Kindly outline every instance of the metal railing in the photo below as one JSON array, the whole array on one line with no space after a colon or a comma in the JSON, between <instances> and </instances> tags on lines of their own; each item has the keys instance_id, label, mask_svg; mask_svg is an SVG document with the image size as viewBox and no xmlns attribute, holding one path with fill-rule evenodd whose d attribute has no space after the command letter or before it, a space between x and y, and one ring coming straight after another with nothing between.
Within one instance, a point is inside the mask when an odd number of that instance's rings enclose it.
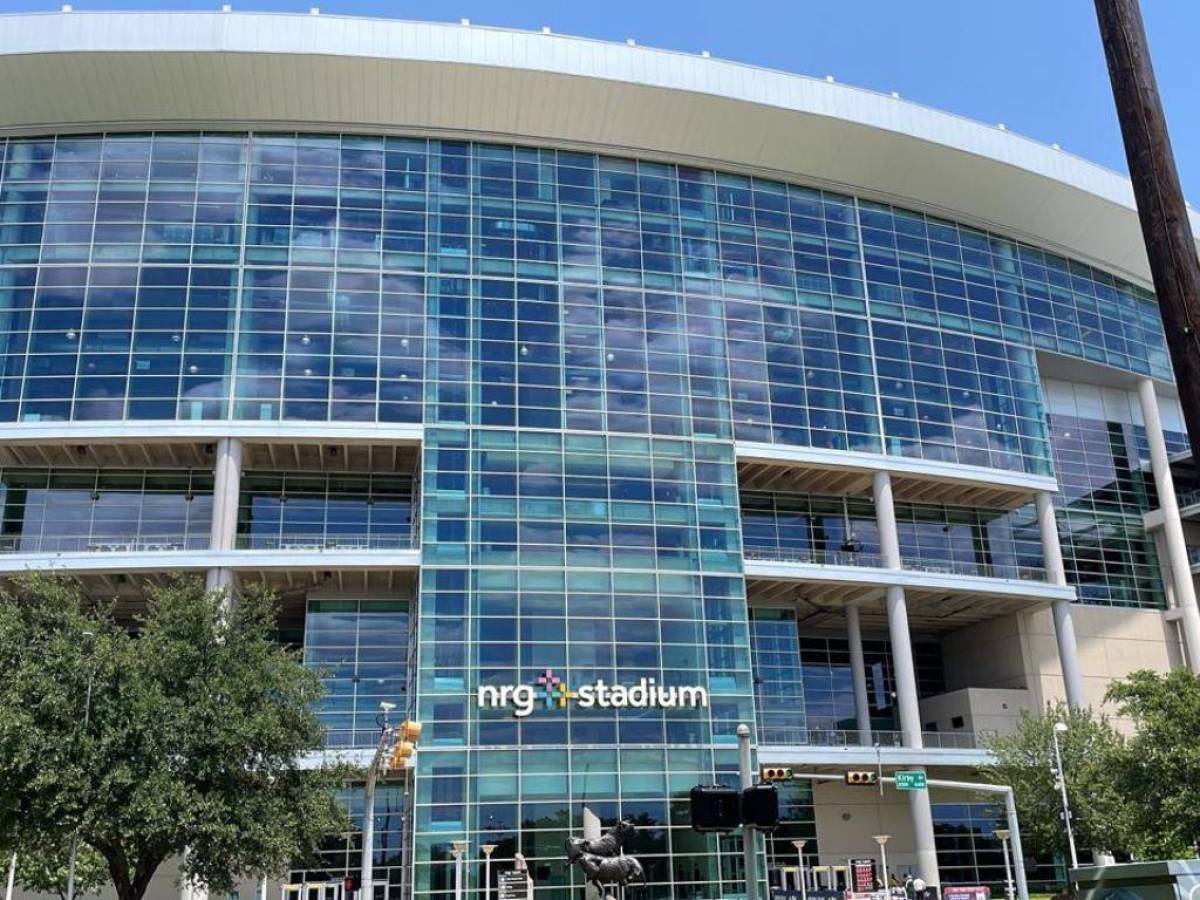
<instances>
[{"instance_id":1,"label":"metal railing","mask_svg":"<svg viewBox=\"0 0 1200 900\"><path fill-rule=\"evenodd\" d=\"M746 546L743 550L743 557L748 560L774 561L827 566L845 566L871 568L882 568L882 562L879 554L868 552L829 551L795 548L760 546ZM974 562L905 558L901 563L904 570L910 571L1027 581L1045 581L1045 569L1039 566L1000 565Z\"/></svg>"},{"instance_id":2,"label":"metal railing","mask_svg":"<svg viewBox=\"0 0 1200 900\"><path fill-rule=\"evenodd\" d=\"M241 534L236 537L235 549L285 552L294 551L317 552L344 550L383 550L414 549L420 545L417 533L339 534Z\"/></svg>"},{"instance_id":3,"label":"metal railing","mask_svg":"<svg viewBox=\"0 0 1200 900\"><path fill-rule=\"evenodd\" d=\"M1196 506L1200 505L1200 489L1188 491L1177 494L1177 505L1181 511Z\"/></svg>"},{"instance_id":4,"label":"metal railing","mask_svg":"<svg viewBox=\"0 0 1200 900\"><path fill-rule=\"evenodd\" d=\"M776 561L829 566L881 567L881 559L878 554L867 552L832 551L796 548L757 546L745 546L743 550L743 558L753 560Z\"/></svg>"},{"instance_id":5,"label":"metal railing","mask_svg":"<svg viewBox=\"0 0 1200 900\"><path fill-rule=\"evenodd\" d=\"M190 535L143 535L121 536L73 535L38 536L8 535L0 537L0 553L11 554L109 553L133 553L196 550L208 549L210 542L209 534L205 533Z\"/></svg>"},{"instance_id":6,"label":"metal railing","mask_svg":"<svg viewBox=\"0 0 1200 900\"><path fill-rule=\"evenodd\" d=\"M902 732L889 730L872 730L870 743L865 743L858 729L844 730L833 730L767 726L762 729L760 744L840 748L861 747L899 748L904 746ZM925 748L951 750L978 750L985 745L987 735L961 731L949 732L927 731L922 733L922 740Z\"/></svg>"},{"instance_id":7,"label":"metal railing","mask_svg":"<svg viewBox=\"0 0 1200 900\"><path fill-rule=\"evenodd\" d=\"M189 535L155 535L103 536L87 535L41 536L10 535L0 536L0 554L123 553L140 553L174 551L205 551L210 549L210 535L205 533ZM319 534L309 535L237 535L235 549L279 551L382 550L413 549L420 546L416 533L384 534L362 535Z\"/></svg>"}]
</instances>

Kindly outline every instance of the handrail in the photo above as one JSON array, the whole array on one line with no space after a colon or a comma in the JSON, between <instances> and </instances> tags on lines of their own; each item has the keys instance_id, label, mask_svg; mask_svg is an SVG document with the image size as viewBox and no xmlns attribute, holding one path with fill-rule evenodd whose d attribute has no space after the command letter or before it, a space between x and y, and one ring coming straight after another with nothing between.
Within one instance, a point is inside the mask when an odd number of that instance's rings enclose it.
<instances>
[{"instance_id":1,"label":"handrail","mask_svg":"<svg viewBox=\"0 0 1200 900\"><path fill-rule=\"evenodd\" d=\"M310 534L238 534L234 544L237 550L302 551L353 550L380 550L413 549L419 547L419 535L414 532L399 533L349 534L314 533Z\"/></svg>"},{"instance_id":2,"label":"handrail","mask_svg":"<svg viewBox=\"0 0 1200 900\"><path fill-rule=\"evenodd\" d=\"M41 553L109 553L154 552L209 549L210 536L206 532L202 534L179 535L124 535L120 536L100 535L8 535L0 536L0 553L7 554Z\"/></svg>"},{"instance_id":3,"label":"handrail","mask_svg":"<svg viewBox=\"0 0 1200 900\"><path fill-rule=\"evenodd\" d=\"M809 729L797 727L782 727L764 726L761 731L760 745L778 745L847 748L857 747L862 748L903 748L903 732L891 730L872 730L870 743L863 742L859 731L855 729L847 730ZM928 749L973 750L983 748L986 735L963 731L946 732L936 731L922 732L922 745Z\"/></svg>"},{"instance_id":4,"label":"handrail","mask_svg":"<svg viewBox=\"0 0 1200 900\"><path fill-rule=\"evenodd\" d=\"M743 550L743 558L750 560L774 561L829 566L847 566L869 568L883 568L879 554L868 552L828 551L810 549L760 546L746 546ZM1045 569L1040 566L1001 565L990 563L966 562L940 559L902 558L903 570L1024 581L1046 581Z\"/></svg>"},{"instance_id":5,"label":"handrail","mask_svg":"<svg viewBox=\"0 0 1200 900\"><path fill-rule=\"evenodd\" d=\"M205 551L211 548L210 535L206 532L202 534L178 535L68 535L64 536L26 535L0 535L0 554L119 553L139 553L173 551ZM262 535L248 534L238 535L235 541L235 550L301 551L414 549L419 547L419 537L415 532L394 534L344 535L340 534Z\"/></svg>"}]
</instances>

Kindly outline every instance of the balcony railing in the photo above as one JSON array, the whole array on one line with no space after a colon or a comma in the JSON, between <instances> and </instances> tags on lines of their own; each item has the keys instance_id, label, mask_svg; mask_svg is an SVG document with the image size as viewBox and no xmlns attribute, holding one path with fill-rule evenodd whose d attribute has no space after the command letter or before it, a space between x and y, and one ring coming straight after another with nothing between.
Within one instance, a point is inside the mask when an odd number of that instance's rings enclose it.
<instances>
[{"instance_id":1,"label":"balcony railing","mask_svg":"<svg viewBox=\"0 0 1200 900\"><path fill-rule=\"evenodd\" d=\"M748 546L743 549L743 557L748 560L774 561L827 566L846 566L870 568L879 568L883 565L879 554L868 552L828 551L799 548L790 548L759 546ZM901 560L904 570L923 572L1026 581L1045 581L1045 569L1039 566L1000 565L995 564L935 559L918 559L909 558Z\"/></svg>"},{"instance_id":2,"label":"balcony railing","mask_svg":"<svg viewBox=\"0 0 1200 900\"><path fill-rule=\"evenodd\" d=\"M79 536L38 536L12 535L0 536L0 554L123 553L137 553L175 551L202 551L210 549L210 536L206 533L187 535ZM235 546L240 550L299 551L379 550L413 549L419 546L418 535L411 533L397 534L345 535L337 534L295 535L238 535Z\"/></svg>"},{"instance_id":3,"label":"balcony railing","mask_svg":"<svg viewBox=\"0 0 1200 900\"><path fill-rule=\"evenodd\" d=\"M763 728L760 743L764 745L779 745L842 748L861 747L899 748L904 746L902 732L873 730L870 743L864 743L859 730L829 730L767 726ZM971 732L950 732L928 731L921 734L925 748L953 750L971 750L983 747L987 736Z\"/></svg>"},{"instance_id":4,"label":"balcony railing","mask_svg":"<svg viewBox=\"0 0 1200 900\"><path fill-rule=\"evenodd\" d=\"M197 550L207 549L210 544L209 534L205 533L190 535L149 535L117 536L71 535L39 536L7 535L0 538L0 553L13 554L106 553L131 553Z\"/></svg>"},{"instance_id":5,"label":"balcony railing","mask_svg":"<svg viewBox=\"0 0 1200 900\"><path fill-rule=\"evenodd\" d=\"M294 534L278 535L242 534L237 536L235 544L238 550L278 551L282 552L295 551L381 550L414 549L420 545L417 533L404 533L396 534L380 533L376 534Z\"/></svg>"},{"instance_id":6,"label":"balcony railing","mask_svg":"<svg viewBox=\"0 0 1200 900\"><path fill-rule=\"evenodd\" d=\"M834 566L881 567L882 563L879 554L864 552L831 551L810 549L762 546L745 546L743 550L743 558L750 560L757 560L787 562L816 565Z\"/></svg>"},{"instance_id":7,"label":"balcony railing","mask_svg":"<svg viewBox=\"0 0 1200 900\"><path fill-rule=\"evenodd\" d=\"M1200 505L1200 489L1188 491L1177 494L1177 505L1181 511L1195 506Z\"/></svg>"}]
</instances>

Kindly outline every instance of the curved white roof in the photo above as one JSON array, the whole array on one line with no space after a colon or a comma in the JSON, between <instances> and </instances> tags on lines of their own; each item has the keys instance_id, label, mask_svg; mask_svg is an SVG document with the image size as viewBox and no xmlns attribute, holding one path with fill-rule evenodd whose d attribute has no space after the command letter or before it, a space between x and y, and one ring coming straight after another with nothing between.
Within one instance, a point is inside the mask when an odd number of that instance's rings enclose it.
<instances>
[{"instance_id":1,"label":"curved white roof","mask_svg":"<svg viewBox=\"0 0 1200 900\"><path fill-rule=\"evenodd\" d=\"M75 13L0 16L0 134L164 128L255 128L405 132L553 145L691 162L829 186L958 219L1029 240L1148 283L1149 274L1128 179L1085 160L1000 129L862 89L700 56L563 36L470 26L328 16L243 13ZM1200 235L1200 216L1193 212L1193 230Z\"/></svg>"}]
</instances>

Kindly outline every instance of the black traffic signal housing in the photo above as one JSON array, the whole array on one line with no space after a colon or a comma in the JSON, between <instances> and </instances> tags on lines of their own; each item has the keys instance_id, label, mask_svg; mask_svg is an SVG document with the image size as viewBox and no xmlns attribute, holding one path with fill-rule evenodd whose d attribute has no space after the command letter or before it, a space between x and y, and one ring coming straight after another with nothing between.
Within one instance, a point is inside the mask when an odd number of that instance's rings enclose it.
<instances>
[{"instance_id":1,"label":"black traffic signal housing","mask_svg":"<svg viewBox=\"0 0 1200 900\"><path fill-rule=\"evenodd\" d=\"M775 784L757 784L747 788L742 793L742 816L744 823L765 830L772 830L779 825L779 800L778 789Z\"/></svg>"},{"instance_id":2,"label":"black traffic signal housing","mask_svg":"<svg viewBox=\"0 0 1200 900\"><path fill-rule=\"evenodd\" d=\"M760 777L762 782L771 782L791 780L793 777L793 769L789 767L779 767L763 766L760 771Z\"/></svg>"},{"instance_id":3,"label":"black traffic signal housing","mask_svg":"<svg viewBox=\"0 0 1200 900\"><path fill-rule=\"evenodd\" d=\"M699 785L692 788L689 795L692 827L695 831L704 833L715 832L731 832L741 824L741 792L735 788L718 785Z\"/></svg>"},{"instance_id":4,"label":"black traffic signal housing","mask_svg":"<svg viewBox=\"0 0 1200 900\"><path fill-rule=\"evenodd\" d=\"M845 784L857 786L872 786L878 784L879 777L877 771L863 770L853 770L845 772Z\"/></svg>"}]
</instances>

